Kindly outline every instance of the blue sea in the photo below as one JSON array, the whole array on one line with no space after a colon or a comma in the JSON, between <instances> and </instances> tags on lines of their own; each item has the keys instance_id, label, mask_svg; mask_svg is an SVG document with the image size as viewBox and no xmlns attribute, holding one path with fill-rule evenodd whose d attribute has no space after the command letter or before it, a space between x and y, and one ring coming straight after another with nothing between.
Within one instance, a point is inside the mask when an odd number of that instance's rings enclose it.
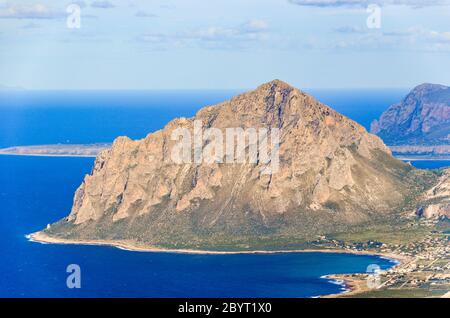
<instances>
[{"instance_id":1,"label":"blue sea","mask_svg":"<svg viewBox=\"0 0 450 318\"><path fill-rule=\"evenodd\" d=\"M0 251L3 259L0 263L0 297L313 297L342 291L343 287L323 277L326 274L364 272L369 265L376 264L385 269L393 266L394 262L376 256L343 254L307 253L229 255L194 255L171 253L155 253L133 252L110 247L40 244L29 241L24 237L69 214L74 192L93 165L93 158L79 158L0 156ZM20 91L4 92L0 93L0 148L19 145L110 142L119 135L126 135L132 138L141 138L162 127L173 117L192 116L200 107L217 103L234 95L239 91L169 91L147 92L138 91L46 92ZM407 92L401 90L365 91L308 91L322 101L366 126L389 105L399 100ZM66 267L75 263L81 267L81 289L68 289Z\"/></svg>"}]
</instances>

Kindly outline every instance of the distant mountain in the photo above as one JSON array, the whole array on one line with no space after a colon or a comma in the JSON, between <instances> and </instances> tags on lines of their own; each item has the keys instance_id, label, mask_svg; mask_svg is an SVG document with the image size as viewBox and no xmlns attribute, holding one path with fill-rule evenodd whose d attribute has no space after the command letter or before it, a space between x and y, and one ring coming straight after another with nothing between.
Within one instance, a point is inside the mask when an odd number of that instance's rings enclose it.
<instances>
[{"instance_id":1,"label":"distant mountain","mask_svg":"<svg viewBox=\"0 0 450 318\"><path fill-rule=\"evenodd\" d=\"M379 120L376 120L372 123L371 132L379 136L389 145L446 145L450 144L450 88L446 86L433 84L422 84L413 89L401 102L393 105L384 112Z\"/></svg>"},{"instance_id":2,"label":"distant mountain","mask_svg":"<svg viewBox=\"0 0 450 318\"><path fill-rule=\"evenodd\" d=\"M269 242L271 247L281 249L286 242L290 244L312 238L319 234L341 232L399 212L425 189L422 172L394 158L380 138L367 132L365 128L301 91L279 80L275 80L217 105L203 108L192 118L181 118L173 120L162 129L136 141L123 137L116 138L111 149L102 151L97 158L92 173L87 175L75 195L72 210L69 216L48 227L43 233L51 237L75 241L98 240L105 242L131 242L145 246L186 247L198 248L207 244L210 248L217 249L232 245L243 248ZM258 151L258 161L242 163L176 163L170 158L177 143L172 137L174 132L182 128L195 132L195 125L200 122L203 130L212 128L219 133L231 128L279 130L279 169L268 174L263 172L273 163L261 159L262 153ZM212 143L209 139L199 142L204 149Z\"/></svg>"},{"instance_id":3,"label":"distant mountain","mask_svg":"<svg viewBox=\"0 0 450 318\"><path fill-rule=\"evenodd\" d=\"M436 186L427 191L424 196L424 202L422 203L422 207L417 210L417 214L424 216L428 218L439 217L447 217L450 221L450 169L448 169L443 171L442 175L439 180Z\"/></svg>"},{"instance_id":4,"label":"distant mountain","mask_svg":"<svg viewBox=\"0 0 450 318\"><path fill-rule=\"evenodd\" d=\"M4 148L0 149L0 155L18 155L41 156L62 156L85 157L96 157L99 152L112 146L108 143L97 143L95 144L51 144L45 145L23 146L19 146Z\"/></svg>"}]
</instances>

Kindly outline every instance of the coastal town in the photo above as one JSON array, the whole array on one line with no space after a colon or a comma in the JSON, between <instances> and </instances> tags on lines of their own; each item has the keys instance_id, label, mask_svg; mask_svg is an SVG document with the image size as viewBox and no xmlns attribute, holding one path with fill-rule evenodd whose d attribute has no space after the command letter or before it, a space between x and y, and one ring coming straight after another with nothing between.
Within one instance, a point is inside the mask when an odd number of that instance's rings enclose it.
<instances>
[{"instance_id":1,"label":"coastal town","mask_svg":"<svg viewBox=\"0 0 450 318\"><path fill-rule=\"evenodd\" d=\"M360 274L353 274L333 275L328 277L344 282L348 292L336 296L344 297L450 297L450 234L448 229L436 230L444 224L448 225L449 219L424 219L417 222L412 226L429 228L429 232L419 239L412 239L398 244L386 243L370 240L366 242L357 242L347 243L341 240L321 238L317 243L324 247L333 248L355 253L372 253L399 261L397 265L385 271L376 271ZM400 238L403 233L399 232Z\"/></svg>"}]
</instances>

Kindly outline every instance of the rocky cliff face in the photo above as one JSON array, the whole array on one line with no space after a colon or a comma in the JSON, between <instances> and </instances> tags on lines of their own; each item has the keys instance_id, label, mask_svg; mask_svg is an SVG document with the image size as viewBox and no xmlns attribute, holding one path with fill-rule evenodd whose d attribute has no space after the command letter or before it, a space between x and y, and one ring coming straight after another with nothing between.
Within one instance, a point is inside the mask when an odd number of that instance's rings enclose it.
<instances>
[{"instance_id":1,"label":"rocky cliff face","mask_svg":"<svg viewBox=\"0 0 450 318\"><path fill-rule=\"evenodd\" d=\"M424 205L417 210L417 214L427 218L446 217L450 218L450 169L448 169L443 172L436 185L425 193L425 199Z\"/></svg>"},{"instance_id":2,"label":"rocky cliff face","mask_svg":"<svg viewBox=\"0 0 450 318\"><path fill-rule=\"evenodd\" d=\"M383 113L380 119L376 120L372 123L371 132L378 135L389 145L433 145L450 144L450 88L442 85L427 84L423 84L413 89L405 98L402 102L393 105Z\"/></svg>"},{"instance_id":3,"label":"rocky cliff face","mask_svg":"<svg viewBox=\"0 0 450 318\"><path fill-rule=\"evenodd\" d=\"M111 149L98 154L92 174L88 175L75 194L73 207L69 216L49 227L45 232L52 236L77 239L129 240L154 245L177 246L194 246L200 242L214 243L240 238L244 241L256 240L262 237L285 236L301 238L322 233L330 233L370 221L374 218L399 210L413 193L423 190L415 178L416 172L412 167L393 158L389 150L379 138L368 133L363 127L326 106L299 90L283 82L275 80L218 105L202 108L194 118L181 118L173 120L162 129L136 141L123 137L116 138ZM203 128L217 128L220 132L233 127L279 129L279 169L271 174L263 173L270 163L259 160L255 163L174 163L170 156L178 142L171 137L175 129L184 128L193 131L195 123L201 121ZM203 141L203 146L207 146L208 141Z\"/></svg>"}]
</instances>

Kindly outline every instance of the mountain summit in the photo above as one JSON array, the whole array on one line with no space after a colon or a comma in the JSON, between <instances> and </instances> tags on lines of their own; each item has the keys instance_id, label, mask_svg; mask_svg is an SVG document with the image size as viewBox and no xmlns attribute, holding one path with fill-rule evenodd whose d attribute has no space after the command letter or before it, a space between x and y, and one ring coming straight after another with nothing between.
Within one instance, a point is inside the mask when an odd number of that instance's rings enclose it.
<instances>
[{"instance_id":1,"label":"mountain summit","mask_svg":"<svg viewBox=\"0 0 450 318\"><path fill-rule=\"evenodd\" d=\"M75 240L127 241L149 246L196 247L207 245L216 248L222 244L242 243L249 244L269 238L273 243L276 236L300 240L319 234L343 231L401 210L407 200L420 187L416 181L416 170L391 156L390 151L378 137L370 134L360 125L299 90L279 80L275 80L214 106L203 107L193 118L178 118L167 124L164 128L136 141L123 137L116 138L111 149L99 153L91 174L87 175L75 195L72 210L69 216L48 227L43 233L52 237ZM200 149L211 149L212 139L205 138L206 134L215 136L215 141L226 135L226 149L237 153L238 148L248 153L253 149L258 149L253 161L237 162L225 158L229 153L219 153L212 162L195 161ZM257 146L266 145L268 149L256 148L250 141L241 149L237 143L229 147L228 128L245 132L248 142L253 132L267 132L267 138L258 137ZM172 160L180 144L172 137L181 133L184 139L193 142L192 149L183 149L183 161ZM279 156L263 159L266 151ZM276 160L277 170L270 169ZM198 139L203 130L203 139Z\"/></svg>"},{"instance_id":2,"label":"mountain summit","mask_svg":"<svg viewBox=\"0 0 450 318\"><path fill-rule=\"evenodd\" d=\"M384 141L390 145L437 145L450 144L450 87L433 84L422 84L413 89L401 102L393 105L384 112L379 120L376 120L372 123L371 132L380 136Z\"/></svg>"}]
</instances>

